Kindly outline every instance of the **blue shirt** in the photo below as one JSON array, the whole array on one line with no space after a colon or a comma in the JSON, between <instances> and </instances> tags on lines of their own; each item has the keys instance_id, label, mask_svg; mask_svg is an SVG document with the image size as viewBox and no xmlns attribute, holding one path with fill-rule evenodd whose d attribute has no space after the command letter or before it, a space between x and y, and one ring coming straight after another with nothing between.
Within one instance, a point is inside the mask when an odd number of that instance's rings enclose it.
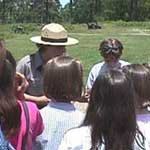
<instances>
[{"instance_id":1,"label":"blue shirt","mask_svg":"<svg viewBox=\"0 0 150 150\"><path fill-rule=\"evenodd\" d=\"M2 132L1 127L0 128L0 150L15 150L11 145L5 138Z\"/></svg>"},{"instance_id":2,"label":"blue shirt","mask_svg":"<svg viewBox=\"0 0 150 150\"><path fill-rule=\"evenodd\" d=\"M40 111L43 119L45 129L41 135L37 137L36 142L36 150L57 150L59 146L64 134L68 129L76 127L80 125L84 117L84 113L83 113L76 109L72 103L53 102L50 102L49 104Z\"/></svg>"}]
</instances>

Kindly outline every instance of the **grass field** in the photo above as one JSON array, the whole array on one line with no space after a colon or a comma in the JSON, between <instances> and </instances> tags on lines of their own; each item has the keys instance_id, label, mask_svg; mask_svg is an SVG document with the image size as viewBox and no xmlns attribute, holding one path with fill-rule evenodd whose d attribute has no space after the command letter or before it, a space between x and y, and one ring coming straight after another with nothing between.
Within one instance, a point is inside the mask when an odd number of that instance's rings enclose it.
<instances>
[{"instance_id":1,"label":"grass field","mask_svg":"<svg viewBox=\"0 0 150 150\"><path fill-rule=\"evenodd\" d=\"M137 63L150 62L150 23L134 23L114 22L105 22L101 23L102 27L102 30L88 30L86 25L85 24L77 25L70 25L64 24L64 25L67 29L69 32L69 36L71 36L78 39L80 42L79 44L75 46L67 47L68 53L72 56L82 61L84 68L84 80L86 81L88 73L89 73L91 67L96 63L102 59L98 51L99 44L103 39L112 38L116 38L122 41L124 48L122 59L133 63ZM0 25L0 36L4 37L6 41L7 48L12 52L16 59L17 60L26 55L32 53L36 51L36 46L29 39L30 37L41 34L40 33L40 26L34 25L30 25L30 27L27 33L25 34L16 34L11 31L12 25Z\"/></svg>"}]
</instances>

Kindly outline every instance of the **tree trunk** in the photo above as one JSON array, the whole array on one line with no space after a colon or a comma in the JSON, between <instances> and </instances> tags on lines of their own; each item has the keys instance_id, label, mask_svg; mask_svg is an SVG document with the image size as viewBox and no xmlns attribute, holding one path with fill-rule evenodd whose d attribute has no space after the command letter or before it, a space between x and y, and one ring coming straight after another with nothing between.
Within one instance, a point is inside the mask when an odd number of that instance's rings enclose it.
<instances>
[{"instance_id":1,"label":"tree trunk","mask_svg":"<svg viewBox=\"0 0 150 150\"><path fill-rule=\"evenodd\" d=\"M2 23L5 23L6 22L5 17L6 19L5 13L6 15L6 5L5 0L3 0L2 3L2 10L3 8L2 15Z\"/></svg>"},{"instance_id":2,"label":"tree trunk","mask_svg":"<svg viewBox=\"0 0 150 150\"><path fill-rule=\"evenodd\" d=\"M130 5L130 14L129 12L130 16L129 14L130 17L131 22L133 20L138 20L138 0L131 0Z\"/></svg>"},{"instance_id":3,"label":"tree trunk","mask_svg":"<svg viewBox=\"0 0 150 150\"><path fill-rule=\"evenodd\" d=\"M45 5L45 22L48 23L49 21L48 8L48 0L46 0Z\"/></svg>"},{"instance_id":4,"label":"tree trunk","mask_svg":"<svg viewBox=\"0 0 150 150\"><path fill-rule=\"evenodd\" d=\"M72 16L73 18L72 9L72 4L73 4L72 0L70 0L70 21L72 25Z\"/></svg>"}]
</instances>

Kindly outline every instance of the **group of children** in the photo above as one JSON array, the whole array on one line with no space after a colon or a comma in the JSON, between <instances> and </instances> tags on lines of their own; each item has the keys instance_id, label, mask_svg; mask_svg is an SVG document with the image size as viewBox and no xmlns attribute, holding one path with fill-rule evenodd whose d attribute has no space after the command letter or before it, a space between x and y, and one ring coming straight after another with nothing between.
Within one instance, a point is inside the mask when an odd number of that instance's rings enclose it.
<instances>
[{"instance_id":1,"label":"group of children","mask_svg":"<svg viewBox=\"0 0 150 150\"><path fill-rule=\"evenodd\" d=\"M83 98L83 68L81 62L69 56L59 56L49 60L44 67L43 81L44 89L44 94L50 101L47 106L39 110L35 104L31 102L26 102L16 96L16 88L17 78L15 61L11 54L11 60L7 53L9 53L1 43L0 47L0 116L1 130L5 137L1 136L0 138L4 140L2 149L6 150L10 149L23 150L29 150L33 149L38 150L150 150L150 137L149 133L150 127L150 114L149 110L150 86L150 67L147 65L137 64L133 64L120 60L122 54L123 46L119 40L115 39L109 39L101 42L99 50L104 59L104 61L95 65L91 70L87 82L87 89L86 96L88 103L88 107L85 114L81 112L74 106L74 102Z\"/></svg>"}]
</instances>

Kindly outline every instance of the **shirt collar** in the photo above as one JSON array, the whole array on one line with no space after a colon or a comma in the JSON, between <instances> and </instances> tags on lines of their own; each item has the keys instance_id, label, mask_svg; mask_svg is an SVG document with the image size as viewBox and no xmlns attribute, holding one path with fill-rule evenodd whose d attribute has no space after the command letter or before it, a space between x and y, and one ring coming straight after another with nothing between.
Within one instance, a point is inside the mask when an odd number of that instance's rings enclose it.
<instances>
[{"instance_id":1,"label":"shirt collar","mask_svg":"<svg viewBox=\"0 0 150 150\"><path fill-rule=\"evenodd\" d=\"M67 111L74 111L75 110L75 106L71 103L59 102L51 102L53 101L49 102L48 106L49 105L51 107L58 108L56 109L61 109Z\"/></svg>"},{"instance_id":2,"label":"shirt collar","mask_svg":"<svg viewBox=\"0 0 150 150\"><path fill-rule=\"evenodd\" d=\"M121 68L121 64L118 60L111 68L115 68L120 69ZM105 61L104 65L108 68L110 68L110 67Z\"/></svg>"}]
</instances>

